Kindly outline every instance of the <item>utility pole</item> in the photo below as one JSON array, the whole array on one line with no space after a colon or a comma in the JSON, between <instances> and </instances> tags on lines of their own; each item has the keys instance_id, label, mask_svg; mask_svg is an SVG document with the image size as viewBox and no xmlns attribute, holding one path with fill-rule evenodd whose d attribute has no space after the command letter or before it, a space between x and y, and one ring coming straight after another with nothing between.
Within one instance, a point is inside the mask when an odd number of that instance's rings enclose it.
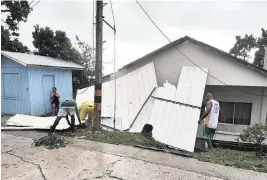
<instances>
[{"instance_id":1,"label":"utility pole","mask_svg":"<svg viewBox=\"0 0 267 180\"><path fill-rule=\"evenodd\" d=\"M102 53L103 25L103 7L104 5L102 0L96 0L96 53L95 72L96 73L95 80L95 87L94 106L94 119L92 128L95 130L100 130L101 122L101 113L102 93Z\"/></svg>"}]
</instances>

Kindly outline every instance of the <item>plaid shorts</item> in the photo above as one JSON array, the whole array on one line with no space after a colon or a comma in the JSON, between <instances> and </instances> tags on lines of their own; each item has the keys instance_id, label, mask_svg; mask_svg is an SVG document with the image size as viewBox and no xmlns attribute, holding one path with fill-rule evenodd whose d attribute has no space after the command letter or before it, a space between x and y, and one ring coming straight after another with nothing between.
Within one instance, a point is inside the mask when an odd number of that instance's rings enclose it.
<instances>
[{"instance_id":1,"label":"plaid shorts","mask_svg":"<svg viewBox=\"0 0 267 180\"><path fill-rule=\"evenodd\" d=\"M58 115L56 116L60 117L64 117L68 115L72 115L71 116L75 114L75 106L63 106L62 108L61 106L58 112Z\"/></svg>"}]
</instances>

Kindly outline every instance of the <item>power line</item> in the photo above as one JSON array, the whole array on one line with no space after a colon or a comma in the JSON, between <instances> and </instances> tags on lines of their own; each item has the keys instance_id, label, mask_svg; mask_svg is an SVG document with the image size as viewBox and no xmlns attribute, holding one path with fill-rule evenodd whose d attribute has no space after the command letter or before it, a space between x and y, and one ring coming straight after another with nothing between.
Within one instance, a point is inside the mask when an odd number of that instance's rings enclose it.
<instances>
[{"instance_id":1,"label":"power line","mask_svg":"<svg viewBox=\"0 0 267 180\"><path fill-rule=\"evenodd\" d=\"M36 5L40 3L40 0L38 2L34 4L31 8L33 9ZM33 1L30 3L31 4Z\"/></svg>"},{"instance_id":2,"label":"power line","mask_svg":"<svg viewBox=\"0 0 267 180\"><path fill-rule=\"evenodd\" d=\"M31 5L34 1L35 0L32 0L29 5Z\"/></svg>"},{"instance_id":3,"label":"power line","mask_svg":"<svg viewBox=\"0 0 267 180\"><path fill-rule=\"evenodd\" d=\"M95 18L95 1L93 0L93 9L92 14L93 12L92 17L92 42L93 46L92 44L93 50L93 55L94 53L95 48L94 45L94 41L95 37L94 34L95 36L94 32Z\"/></svg>"},{"instance_id":4,"label":"power line","mask_svg":"<svg viewBox=\"0 0 267 180\"><path fill-rule=\"evenodd\" d=\"M116 34L116 29L115 22L114 9L113 11L112 1L110 0L110 4L112 13L113 20L114 28L115 29L114 34Z\"/></svg>"},{"instance_id":5,"label":"power line","mask_svg":"<svg viewBox=\"0 0 267 180\"><path fill-rule=\"evenodd\" d=\"M89 60L94 59L95 59L94 53L95 49L95 41L94 43L95 37L94 29L95 27L95 0L92 1L93 5L92 18L92 49L93 55L94 57ZM93 82L89 82L88 86L83 91L78 93L77 91L77 94L82 94L86 92L92 84L96 82L94 80Z\"/></svg>"},{"instance_id":6,"label":"power line","mask_svg":"<svg viewBox=\"0 0 267 180\"><path fill-rule=\"evenodd\" d=\"M116 113L116 30L115 19L114 12L112 4L112 1L110 0L110 5L112 13L113 20L114 30L114 50L113 55L114 55L113 59L114 63L113 62L114 66L113 68L114 72L114 110L113 108L114 112L114 116L113 119L114 127L115 129Z\"/></svg>"},{"instance_id":7,"label":"power line","mask_svg":"<svg viewBox=\"0 0 267 180\"><path fill-rule=\"evenodd\" d=\"M193 64L204 72L209 76L221 83L227 86L242 92L253 95L263 97L261 96L267 97L267 96L263 95L256 94L248 92L238 88L228 85L214 76L207 72L197 64L181 51L175 46L173 47L179 52L188 60ZM153 20L145 10L140 3L136 0L136 2L142 10L154 25L158 30L169 42L169 43L173 43L172 42L163 32Z\"/></svg>"}]
</instances>

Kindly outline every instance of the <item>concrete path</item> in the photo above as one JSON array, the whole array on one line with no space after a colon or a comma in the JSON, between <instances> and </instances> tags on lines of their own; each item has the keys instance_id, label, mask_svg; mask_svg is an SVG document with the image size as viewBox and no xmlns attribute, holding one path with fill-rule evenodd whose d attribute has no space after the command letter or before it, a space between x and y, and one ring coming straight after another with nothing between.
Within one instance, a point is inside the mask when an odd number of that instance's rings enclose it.
<instances>
[{"instance_id":1,"label":"concrete path","mask_svg":"<svg viewBox=\"0 0 267 180\"><path fill-rule=\"evenodd\" d=\"M31 180L62 180L60 179L68 180L105 179L123 179L127 180L144 179L148 180L163 179L179 179L183 180L206 179L212 179L216 180L223 179L248 179L267 180L267 174L233 168L209 163L201 162L195 159L182 157L169 154L151 151L125 146L120 146L77 139L68 138L72 142L65 148L50 150L40 147L32 147L32 137L42 136L46 134L21 132L13 132L14 135L2 133L2 180L15 180L20 179ZM22 136L17 137L18 133Z\"/></svg>"}]
</instances>

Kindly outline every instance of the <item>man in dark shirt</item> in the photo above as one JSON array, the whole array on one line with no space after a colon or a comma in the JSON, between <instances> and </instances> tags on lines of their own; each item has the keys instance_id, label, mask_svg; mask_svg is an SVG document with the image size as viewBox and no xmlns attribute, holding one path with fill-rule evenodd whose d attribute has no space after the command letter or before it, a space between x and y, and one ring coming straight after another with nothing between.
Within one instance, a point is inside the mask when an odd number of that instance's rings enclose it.
<instances>
[{"instance_id":1,"label":"man in dark shirt","mask_svg":"<svg viewBox=\"0 0 267 180\"><path fill-rule=\"evenodd\" d=\"M62 117L66 117L66 119L68 123L70 126L71 131L74 132L75 128L75 113L77 114L78 120L81 126L80 116L79 118L77 103L72 99L65 99L62 103L60 108L56 119L50 129L50 133L53 133L55 131L56 127L59 123ZM68 119L68 115L72 116L71 117L71 124Z\"/></svg>"}]
</instances>

